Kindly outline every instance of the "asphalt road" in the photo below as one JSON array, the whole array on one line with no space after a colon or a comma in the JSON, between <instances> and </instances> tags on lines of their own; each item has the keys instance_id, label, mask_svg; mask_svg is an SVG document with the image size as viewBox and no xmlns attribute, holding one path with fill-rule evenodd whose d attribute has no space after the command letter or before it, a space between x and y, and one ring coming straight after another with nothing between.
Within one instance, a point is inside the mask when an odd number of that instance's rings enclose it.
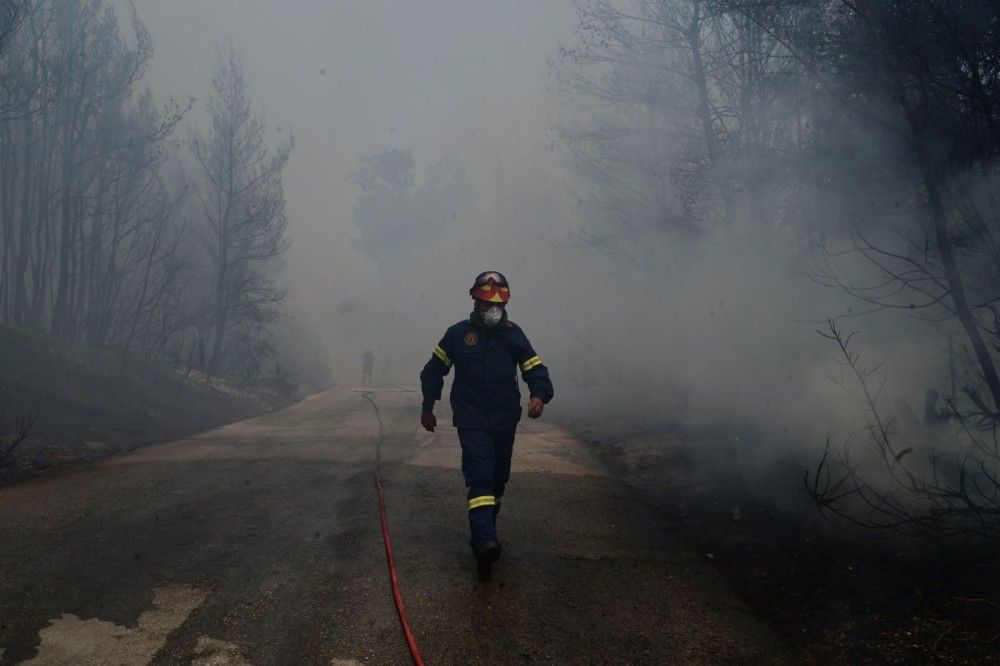
<instances>
[{"instance_id":1,"label":"asphalt road","mask_svg":"<svg viewBox=\"0 0 1000 666\"><path fill-rule=\"evenodd\" d=\"M287 409L44 478L0 488L0 664L407 664L409 659L388 584L373 477L379 420L359 389L337 388L311 397ZM504 553L491 582L478 582L468 545L460 451L454 429L446 424L430 435L418 427L419 395L402 388L375 392L384 423L382 468L399 576L413 629L427 664L576 663L772 663L786 659L779 640L735 599L704 554L688 552L667 533L655 510L643 504L628 485L610 474L579 439L544 420L523 423L515 446L514 467L499 524ZM448 424L451 415L441 409L438 422Z\"/></svg>"}]
</instances>

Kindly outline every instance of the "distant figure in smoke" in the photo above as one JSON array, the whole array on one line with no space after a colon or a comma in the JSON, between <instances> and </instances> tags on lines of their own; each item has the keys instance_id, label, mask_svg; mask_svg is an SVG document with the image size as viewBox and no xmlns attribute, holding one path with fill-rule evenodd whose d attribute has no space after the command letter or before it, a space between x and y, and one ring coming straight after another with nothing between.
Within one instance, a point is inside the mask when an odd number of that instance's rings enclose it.
<instances>
[{"instance_id":1,"label":"distant figure in smoke","mask_svg":"<svg viewBox=\"0 0 1000 666\"><path fill-rule=\"evenodd\" d=\"M374 357L372 350L366 350L362 356L362 385L372 385Z\"/></svg>"},{"instance_id":2,"label":"distant figure in smoke","mask_svg":"<svg viewBox=\"0 0 1000 666\"><path fill-rule=\"evenodd\" d=\"M505 307L510 295L508 280L495 270L479 274L469 292L476 303L469 318L449 327L420 374L423 396L421 423L426 430L433 432L437 424L433 409L434 402L441 398L444 377L454 364L456 371L450 397L453 419L462 446L462 470L466 485L472 546L480 575L487 576L502 551L497 537L496 522L505 485L509 479L512 451L516 427L521 415L520 395L515 370L518 365L530 391L527 416L537 419L554 394L548 371L519 326L508 320Z\"/></svg>"},{"instance_id":3,"label":"distant figure in smoke","mask_svg":"<svg viewBox=\"0 0 1000 666\"><path fill-rule=\"evenodd\" d=\"M392 383L392 366L391 359L386 359L383 363L380 369L380 381L383 386L390 386Z\"/></svg>"}]
</instances>

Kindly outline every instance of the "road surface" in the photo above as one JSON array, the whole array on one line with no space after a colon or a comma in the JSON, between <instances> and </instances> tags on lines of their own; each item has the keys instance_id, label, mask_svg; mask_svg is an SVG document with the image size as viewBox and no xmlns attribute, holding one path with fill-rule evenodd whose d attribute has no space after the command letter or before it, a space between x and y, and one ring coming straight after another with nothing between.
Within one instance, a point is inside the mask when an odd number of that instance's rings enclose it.
<instances>
[{"instance_id":1,"label":"road surface","mask_svg":"<svg viewBox=\"0 0 1000 666\"><path fill-rule=\"evenodd\" d=\"M0 488L0 664L407 664L409 659L388 584L373 477L379 422L359 389L337 388L312 396L287 409L44 478ZM446 425L431 435L418 427L419 395L402 387L374 392L384 422L382 468L399 576L413 629L427 664L576 663L771 663L786 658L776 637L732 596L704 554L686 551L625 483L609 474L577 437L543 420L523 423L515 446L513 472L499 523L504 553L491 582L478 582L468 547L464 489L459 468L460 451L454 429ZM438 422L449 424L451 414L441 408Z\"/></svg>"}]
</instances>

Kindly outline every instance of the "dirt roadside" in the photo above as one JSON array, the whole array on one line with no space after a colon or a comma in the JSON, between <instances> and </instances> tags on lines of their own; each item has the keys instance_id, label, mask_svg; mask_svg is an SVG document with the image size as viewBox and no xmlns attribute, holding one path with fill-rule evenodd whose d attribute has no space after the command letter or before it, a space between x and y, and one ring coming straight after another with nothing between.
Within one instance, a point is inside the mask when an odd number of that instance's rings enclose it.
<instances>
[{"instance_id":1,"label":"dirt roadside","mask_svg":"<svg viewBox=\"0 0 1000 666\"><path fill-rule=\"evenodd\" d=\"M685 548L713 556L712 567L756 617L770 626L792 650L817 663L930 663L967 664L1000 663L1000 568L995 553L873 538L871 534L848 531L822 520L801 489L805 463L791 458L757 459L753 448L762 434L738 427L645 418L618 420L580 417L567 424L616 475L627 481L641 501L659 513L663 527Z\"/></svg>"}]
</instances>

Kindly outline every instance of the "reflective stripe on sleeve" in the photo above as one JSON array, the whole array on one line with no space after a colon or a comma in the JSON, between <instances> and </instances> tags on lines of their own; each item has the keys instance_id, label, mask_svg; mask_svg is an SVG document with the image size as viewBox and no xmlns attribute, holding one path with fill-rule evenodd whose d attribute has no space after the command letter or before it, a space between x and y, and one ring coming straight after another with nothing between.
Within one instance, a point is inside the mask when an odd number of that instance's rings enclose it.
<instances>
[{"instance_id":1,"label":"reflective stripe on sleeve","mask_svg":"<svg viewBox=\"0 0 1000 666\"><path fill-rule=\"evenodd\" d=\"M495 496L491 495L485 495L472 498L468 500L468 507L470 510L481 507L488 506L495 506L497 503Z\"/></svg>"},{"instance_id":2,"label":"reflective stripe on sleeve","mask_svg":"<svg viewBox=\"0 0 1000 666\"><path fill-rule=\"evenodd\" d=\"M537 366L541 364L542 362L539 356L535 355L521 363L520 366L522 372L526 372Z\"/></svg>"},{"instance_id":3,"label":"reflective stripe on sleeve","mask_svg":"<svg viewBox=\"0 0 1000 666\"><path fill-rule=\"evenodd\" d=\"M447 366L452 366L452 361L447 354L440 346L436 346L433 351L433 354Z\"/></svg>"}]
</instances>

